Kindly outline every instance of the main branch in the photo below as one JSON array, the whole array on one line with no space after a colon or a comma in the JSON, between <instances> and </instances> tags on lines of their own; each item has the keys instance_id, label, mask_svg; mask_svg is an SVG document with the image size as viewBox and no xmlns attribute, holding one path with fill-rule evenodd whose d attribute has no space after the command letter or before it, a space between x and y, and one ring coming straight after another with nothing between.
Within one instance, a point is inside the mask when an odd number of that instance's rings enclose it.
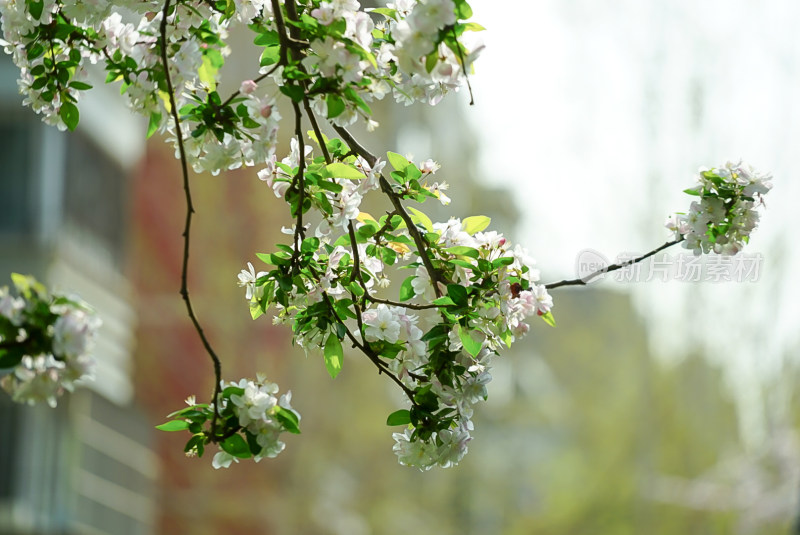
<instances>
[{"instance_id":1,"label":"main branch","mask_svg":"<svg viewBox=\"0 0 800 535\"><path fill-rule=\"evenodd\" d=\"M171 0L166 0L162 12L162 19L160 25L160 50L165 79L167 85L171 116L174 123L180 159L186 204L186 213L184 230L182 235L184 239L180 294L184 300L189 317L207 353L212 360L215 377L215 383L213 396L214 412L211 429L212 439L216 441L216 434L217 420L219 416L219 400L221 380L221 363L205 334L194 312L188 289L188 269L190 245L190 234L192 218L195 211L193 205L189 181L188 167L183 138L180 119L177 108L174 90L169 71L166 32Z\"/></svg>"}]
</instances>

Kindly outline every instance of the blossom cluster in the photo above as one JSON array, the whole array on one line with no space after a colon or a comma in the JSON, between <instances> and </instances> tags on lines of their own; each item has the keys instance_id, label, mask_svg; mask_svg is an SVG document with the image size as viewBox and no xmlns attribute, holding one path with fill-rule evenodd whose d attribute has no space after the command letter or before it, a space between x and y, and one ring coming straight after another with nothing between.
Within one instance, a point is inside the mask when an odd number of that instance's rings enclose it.
<instances>
[{"instance_id":1,"label":"blossom cluster","mask_svg":"<svg viewBox=\"0 0 800 535\"><path fill-rule=\"evenodd\" d=\"M722 167L708 169L701 168L698 174L698 186L684 191L692 195L701 197L699 201L692 202L688 213L671 215L664 226L675 233L676 238L684 238L683 247L692 250L695 255L712 252L724 255L735 255L743 248L759 221L758 209L764 205L764 196L772 187L771 174L762 174L740 161L736 163L728 162Z\"/></svg>"},{"instance_id":2,"label":"blossom cluster","mask_svg":"<svg viewBox=\"0 0 800 535\"><path fill-rule=\"evenodd\" d=\"M482 47L475 32L483 28L476 24L460 22L473 14L465 0L401 0L386 7L366 10L356 0L310 1L304 4L258 0L229 1L223 9L215 2L191 1L162 4L154 1L96 2L3 0L0 5L4 47L20 70L19 88L31 108L60 129L75 129L79 121L79 99L90 87L87 64L101 64L107 72L106 83L118 83L130 109L149 118L148 136L163 131L179 153L178 128L188 161L197 172L207 171L213 174L244 166L263 165L274 155L280 117L277 109L279 97L289 97L294 103L305 101L322 117L344 127L361 118L371 130L377 127L367 103L391 93L407 105L420 100L435 105L451 89L458 89ZM254 32L254 44L263 48L259 64L252 69L260 75L243 81L238 90L225 99L216 90L229 49L225 43L229 31L237 27ZM171 117L173 107L179 111L181 125L177 127Z\"/></svg>"},{"instance_id":3,"label":"blossom cluster","mask_svg":"<svg viewBox=\"0 0 800 535\"><path fill-rule=\"evenodd\" d=\"M243 378L237 383L220 384L220 391L215 404L197 404L194 395L186 400L188 407L170 414L170 420L156 428L166 431L180 431L189 430L192 434L185 448L187 456L203 456L207 443L216 442L220 448L213 458L212 464L215 469L226 468L243 458L252 458L257 462L264 458L274 458L284 450L286 444L279 439L283 432L299 433L300 414L291 407L291 391L278 397L279 385L268 381L264 375L258 374L255 381Z\"/></svg>"},{"instance_id":4,"label":"blossom cluster","mask_svg":"<svg viewBox=\"0 0 800 535\"><path fill-rule=\"evenodd\" d=\"M6 286L0 289L0 385L15 401L32 405L42 401L54 408L57 404L57 398L66 391L72 391L79 380L92 378L94 362L89 355L94 335L101 322L87 305L76 298L48 294L42 285L31 277L13 274L12 278L18 295L13 295Z\"/></svg>"},{"instance_id":5,"label":"blossom cluster","mask_svg":"<svg viewBox=\"0 0 800 535\"><path fill-rule=\"evenodd\" d=\"M237 276L255 318L274 306L277 323L292 323L295 342L311 353L321 348L327 369L334 378L342 369L343 342L348 342L368 355L385 373L390 373L406 393L411 406L390 415L390 425L407 425L405 432L394 434L399 462L426 470L436 465L453 466L465 455L473 428L473 406L486 398L491 358L529 332L528 318L539 317L552 324L552 299L540 281L534 261L521 246L513 246L502 234L488 230L490 218L478 216L435 223L411 205L376 219L360 209L365 195L379 189L407 201L423 202L430 198L446 204L445 185L432 179L439 166L434 161L413 162L394 152L372 162L350 155L341 140L332 139L325 145L333 163L304 149L294 142L290 156L260 172L259 177L296 212L301 202L292 187L302 175L309 213L315 212L317 224L289 229L296 242L278 246L279 252L257 255L274 269L257 272L251 263ZM403 269L412 273L400 282L395 301L383 295L391 292L393 275ZM390 169L392 185L384 175Z\"/></svg>"}]
</instances>

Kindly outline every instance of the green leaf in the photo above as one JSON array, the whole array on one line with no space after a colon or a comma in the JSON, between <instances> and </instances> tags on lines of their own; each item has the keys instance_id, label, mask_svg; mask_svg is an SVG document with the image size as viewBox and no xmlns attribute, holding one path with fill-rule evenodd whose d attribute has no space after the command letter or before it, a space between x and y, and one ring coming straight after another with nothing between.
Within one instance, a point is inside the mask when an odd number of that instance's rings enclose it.
<instances>
[{"instance_id":1,"label":"green leaf","mask_svg":"<svg viewBox=\"0 0 800 535\"><path fill-rule=\"evenodd\" d=\"M425 214L419 210L412 207L407 207L407 209L411 214L411 220L416 224L420 224L429 232L434 232L433 224L430 218Z\"/></svg>"},{"instance_id":2,"label":"green leaf","mask_svg":"<svg viewBox=\"0 0 800 535\"><path fill-rule=\"evenodd\" d=\"M484 230L488 227L491 222L490 218L486 216L472 216L465 218L462 222L462 230L463 230L470 235L474 235L475 233L480 232Z\"/></svg>"},{"instance_id":3,"label":"green leaf","mask_svg":"<svg viewBox=\"0 0 800 535\"><path fill-rule=\"evenodd\" d=\"M189 422L182 420L172 420L163 424L156 426L156 429L163 431L171 432L187 430L189 427Z\"/></svg>"},{"instance_id":4,"label":"green leaf","mask_svg":"<svg viewBox=\"0 0 800 535\"><path fill-rule=\"evenodd\" d=\"M264 314L262 307L258 301L250 301L249 306L252 320L255 320Z\"/></svg>"},{"instance_id":5,"label":"green leaf","mask_svg":"<svg viewBox=\"0 0 800 535\"><path fill-rule=\"evenodd\" d=\"M422 174L418 167L413 164L409 164L403 171L408 181L414 180L415 181L421 178Z\"/></svg>"},{"instance_id":6,"label":"green leaf","mask_svg":"<svg viewBox=\"0 0 800 535\"><path fill-rule=\"evenodd\" d=\"M204 450L204 443L205 437L202 435L195 435L188 441L184 449L185 452L189 452L191 450L196 449L198 457L202 457Z\"/></svg>"},{"instance_id":7,"label":"green leaf","mask_svg":"<svg viewBox=\"0 0 800 535\"><path fill-rule=\"evenodd\" d=\"M445 249L445 252L458 256L465 256L477 259L480 254L478 250L474 248L466 246L456 246Z\"/></svg>"},{"instance_id":8,"label":"green leaf","mask_svg":"<svg viewBox=\"0 0 800 535\"><path fill-rule=\"evenodd\" d=\"M149 139L157 130L160 124L162 117L160 113L155 112L150 114L149 122L148 127L146 138Z\"/></svg>"},{"instance_id":9,"label":"green leaf","mask_svg":"<svg viewBox=\"0 0 800 535\"><path fill-rule=\"evenodd\" d=\"M28 10L32 17L36 20L40 20L41 16L43 12L44 4L44 0L39 0L38 2L30 1L30 0L26 2L27 4Z\"/></svg>"},{"instance_id":10,"label":"green leaf","mask_svg":"<svg viewBox=\"0 0 800 535\"><path fill-rule=\"evenodd\" d=\"M92 88L93 86L87 83L82 82L78 81L74 81L69 83L69 87L78 90L88 90Z\"/></svg>"},{"instance_id":11,"label":"green leaf","mask_svg":"<svg viewBox=\"0 0 800 535\"><path fill-rule=\"evenodd\" d=\"M79 120L79 111L77 106L70 102L63 102L59 114L67 127L70 131L74 131L77 127Z\"/></svg>"},{"instance_id":12,"label":"green leaf","mask_svg":"<svg viewBox=\"0 0 800 535\"><path fill-rule=\"evenodd\" d=\"M546 323L552 327L556 327L556 322L552 313L553 312L548 312L540 316L545 322Z\"/></svg>"},{"instance_id":13,"label":"green leaf","mask_svg":"<svg viewBox=\"0 0 800 535\"><path fill-rule=\"evenodd\" d=\"M376 13L383 15L388 18L396 19L397 15L397 11L394 9L386 8L378 7L380 8L375 8L370 11Z\"/></svg>"},{"instance_id":14,"label":"green leaf","mask_svg":"<svg viewBox=\"0 0 800 535\"><path fill-rule=\"evenodd\" d=\"M438 306L448 306L457 304L450 298L451 297L446 296L435 299L432 303Z\"/></svg>"},{"instance_id":15,"label":"green leaf","mask_svg":"<svg viewBox=\"0 0 800 535\"><path fill-rule=\"evenodd\" d=\"M345 103L341 97L336 94L332 93L327 96L326 100L328 115L329 119L335 118L345 111L346 107Z\"/></svg>"},{"instance_id":16,"label":"green leaf","mask_svg":"<svg viewBox=\"0 0 800 535\"><path fill-rule=\"evenodd\" d=\"M493 268L497 269L498 267L509 265L513 263L515 259L512 257L502 257L495 259L492 263Z\"/></svg>"},{"instance_id":17,"label":"green leaf","mask_svg":"<svg viewBox=\"0 0 800 535\"><path fill-rule=\"evenodd\" d=\"M299 423L299 417L294 411L277 406L275 416L288 432L296 434L300 434Z\"/></svg>"},{"instance_id":18,"label":"green leaf","mask_svg":"<svg viewBox=\"0 0 800 535\"><path fill-rule=\"evenodd\" d=\"M473 270L475 269L475 265L471 263L461 259L455 258L457 259L452 259L447 261L447 263L455 266L459 266L466 269Z\"/></svg>"},{"instance_id":19,"label":"green leaf","mask_svg":"<svg viewBox=\"0 0 800 535\"><path fill-rule=\"evenodd\" d=\"M434 49L431 53L426 56L425 64L425 68L428 73L432 72L438 61L439 57L438 50Z\"/></svg>"},{"instance_id":20,"label":"green leaf","mask_svg":"<svg viewBox=\"0 0 800 535\"><path fill-rule=\"evenodd\" d=\"M468 293L466 289L462 286L458 284L448 284L447 287L448 296L452 299L455 304L461 306L466 306L468 303Z\"/></svg>"},{"instance_id":21,"label":"green leaf","mask_svg":"<svg viewBox=\"0 0 800 535\"><path fill-rule=\"evenodd\" d=\"M499 335L502 341L505 343L506 347L510 348L512 345L514 341L514 337L510 330L505 331Z\"/></svg>"},{"instance_id":22,"label":"green leaf","mask_svg":"<svg viewBox=\"0 0 800 535\"><path fill-rule=\"evenodd\" d=\"M352 166L341 162L335 162L326 166L326 169L332 178L339 178L359 180L365 178L365 175Z\"/></svg>"},{"instance_id":23,"label":"green leaf","mask_svg":"<svg viewBox=\"0 0 800 535\"><path fill-rule=\"evenodd\" d=\"M263 51L260 58L260 65L265 66L272 65L276 63L280 60L280 46L266 46Z\"/></svg>"},{"instance_id":24,"label":"green leaf","mask_svg":"<svg viewBox=\"0 0 800 535\"><path fill-rule=\"evenodd\" d=\"M487 29L486 28L479 24L474 22L469 22L464 25L464 31L484 31Z\"/></svg>"},{"instance_id":25,"label":"green leaf","mask_svg":"<svg viewBox=\"0 0 800 535\"><path fill-rule=\"evenodd\" d=\"M455 8L455 12L459 20L460 19L467 19L472 17L473 13L471 8L466 0L454 0Z\"/></svg>"},{"instance_id":26,"label":"green leaf","mask_svg":"<svg viewBox=\"0 0 800 535\"><path fill-rule=\"evenodd\" d=\"M312 253L316 251L319 247L320 242L319 238L314 237L310 237L303 240L301 244L301 252L306 253Z\"/></svg>"},{"instance_id":27,"label":"green leaf","mask_svg":"<svg viewBox=\"0 0 800 535\"><path fill-rule=\"evenodd\" d=\"M242 458L248 458L252 456L250 449L245 439L238 433L231 436L222 442L220 443L220 447L226 452L235 457Z\"/></svg>"},{"instance_id":28,"label":"green leaf","mask_svg":"<svg viewBox=\"0 0 800 535\"><path fill-rule=\"evenodd\" d=\"M465 350L474 357L477 357L482 348L482 343L471 336L471 332L469 329L461 327L459 330L459 337Z\"/></svg>"},{"instance_id":29,"label":"green leaf","mask_svg":"<svg viewBox=\"0 0 800 535\"><path fill-rule=\"evenodd\" d=\"M701 195L701 191L699 189L695 188L689 188L691 189L686 189L682 191L685 193L695 196L699 196Z\"/></svg>"},{"instance_id":30,"label":"green leaf","mask_svg":"<svg viewBox=\"0 0 800 535\"><path fill-rule=\"evenodd\" d=\"M389 415L387 419L387 425L389 426L406 425L411 423L410 415L410 411L406 409L402 409L394 412Z\"/></svg>"},{"instance_id":31,"label":"green leaf","mask_svg":"<svg viewBox=\"0 0 800 535\"><path fill-rule=\"evenodd\" d=\"M413 288L413 281L417 276L410 276L404 280L401 286L400 291L399 298L401 302L411 299L415 296L415 292Z\"/></svg>"},{"instance_id":32,"label":"green leaf","mask_svg":"<svg viewBox=\"0 0 800 535\"><path fill-rule=\"evenodd\" d=\"M343 351L341 343L338 337L334 334L330 334L324 346L324 358L326 367L330 376L334 378L339 374L342 369L343 363Z\"/></svg>"},{"instance_id":33,"label":"green leaf","mask_svg":"<svg viewBox=\"0 0 800 535\"><path fill-rule=\"evenodd\" d=\"M274 45L278 45L280 41L278 33L275 31L266 31L266 32L258 34L254 40L254 44L260 46Z\"/></svg>"},{"instance_id":34,"label":"green leaf","mask_svg":"<svg viewBox=\"0 0 800 535\"><path fill-rule=\"evenodd\" d=\"M399 154L390 151L386 153L389 162L396 171L403 171L410 163L406 158Z\"/></svg>"}]
</instances>

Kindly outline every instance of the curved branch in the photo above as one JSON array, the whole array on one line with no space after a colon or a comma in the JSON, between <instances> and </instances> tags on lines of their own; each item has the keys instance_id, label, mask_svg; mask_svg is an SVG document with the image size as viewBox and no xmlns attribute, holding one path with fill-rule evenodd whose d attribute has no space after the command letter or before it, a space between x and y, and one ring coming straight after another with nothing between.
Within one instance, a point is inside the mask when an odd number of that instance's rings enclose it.
<instances>
[{"instance_id":1,"label":"curved branch","mask_svg":"<svg viewBox=\"0 0 800 535\"><path fill-rule=\"evenodd\" d=\"M409 233L414 241L421 258L431 280L434 291L437 297L441 297L441 292L437 283L440 282L447 283L433 265L427 253L428 246L416 226L403 206L399 197L393 190L391 185L381 173L380 178L380 183L382 191L388 196L396 212L403 220L406 224ZM334 129L345 141L352 150L367 161L372 168L378 159L357 142L353 136L344 128L339 126L333 125Z\"/></svg>"},{"instance_id":2,"label":"curved branch","mask_svg":"<svg viewBox=\"0 0 800 535\"><path fill-rule=\"evenodd\" d=\"M200 338L203 345L213 364L215 377L215 383L213 396L214 412L211 429L213 440L217 440L216 433L217 422L219 415L218 399L220 394L221 374L221 363L205 334L194 312L188 289L188 268L190 245L190 235L192 216L195 211L193 205L189 182L188 167L180 121L177 109L173 86L169 72L169 65L167 55L167 41L166 36L167 22L171 0L166 0L162 12L162 19L160 25L160 44L161 60L164 70L165 80L167 85L170 110L175 127L181 166L186 205L186 214L184 230L182 235L184 239L180 294L184 300L189 317Z\"/></svg>"},{"instance_id":3,"label":"curved branch","mask_svg":"<svg viewBox=\"0 0 800 535\"><path fill-rule=\"evenodd\" d=\"M652 256L665 249L682 242L685 239L682 235L681 237L665 243L651 251L631 260L616 264L613 264L605 268L602 268L582 278L567 280L546 284L545 288L549 290L565 286L577 286L586 285L599 275L615 271L620 269L640 262Z\"/></svg>"}]
</instances>

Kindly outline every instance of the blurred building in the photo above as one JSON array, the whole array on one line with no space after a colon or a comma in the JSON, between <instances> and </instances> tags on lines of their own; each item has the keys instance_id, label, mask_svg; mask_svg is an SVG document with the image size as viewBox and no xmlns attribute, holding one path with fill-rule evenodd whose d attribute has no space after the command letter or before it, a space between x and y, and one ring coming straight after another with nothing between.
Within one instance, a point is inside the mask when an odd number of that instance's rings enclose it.
<instances>
[{"instance_id":1,"label":"blurred building","mask_svg":"<svg viewBox=\"0 0 800 535\"><path fill-rule=\"evenodd\" d=\"M60 399L57 409L14 405L4 392L0 398L0 533L18 535L71 534L143 535L151 533L154 516L154 486L158 462L150 447L152 423L143 418L134 400L131 356L136 319L129 282L124 275L131 170L141 153L140 130L127 113L115 105L113 90L108 93L101 86L81 107L82 116L79 131L68 136L44 124L30 110L22 107L16 84L18 73L9 58L1 57L0 68L0 272L5 279L0 285L10 284L9 272L30 273L50 287L80 296L94 306L103 322L94 351L97 363L96 380Z\"/></svg>"}]
</instances>

